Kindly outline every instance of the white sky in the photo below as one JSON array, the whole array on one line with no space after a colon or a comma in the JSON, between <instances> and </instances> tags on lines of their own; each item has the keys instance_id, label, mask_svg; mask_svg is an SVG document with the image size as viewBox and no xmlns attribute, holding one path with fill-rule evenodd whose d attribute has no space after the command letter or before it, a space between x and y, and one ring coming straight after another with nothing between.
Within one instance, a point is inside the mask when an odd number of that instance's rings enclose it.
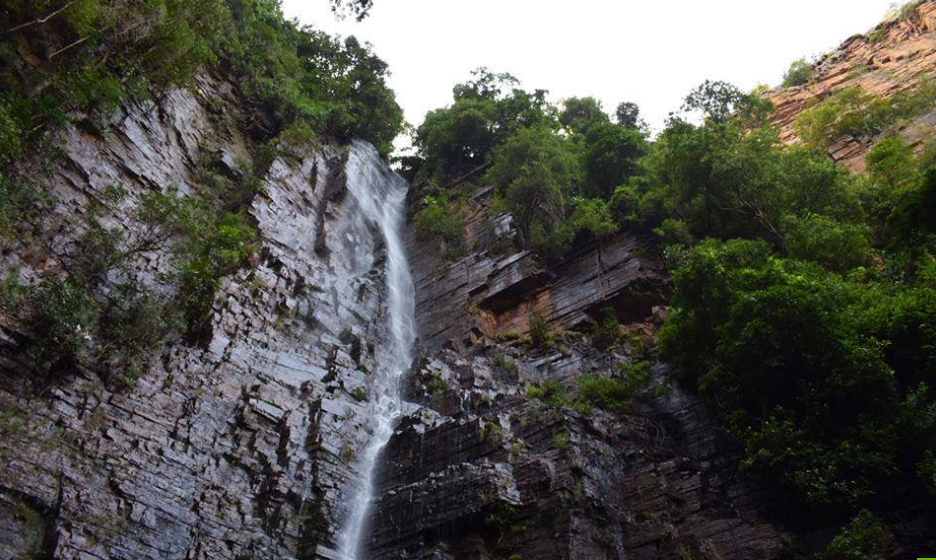
<instances>
[{"instance_id":1,"label":"white sky","mask_svg":"<svg viewBox=\"0 0 936 560\"><path fill-rule=\"evenodd\" d=\"M548 89L553 102L572 96L595 96L603 101L605 109L611 113L620 101L638 102L645 119L657 130L690 90L706 79L726 80L746 90L764 83L776 86L792 60L830 50L853 34L863 33L881 21L893 0L564 0L375 0L370 16L359 24L352 17L340 22L330 13L328 0L282 0L285 15L334 34L353 35L372 44L376 54L388 63L392 72L390 83L411 124L419 125L427 111L450 103L452 86L469 78L470 70L480 66L516 75L527 89Z\"/></svg>"}]
</instances>

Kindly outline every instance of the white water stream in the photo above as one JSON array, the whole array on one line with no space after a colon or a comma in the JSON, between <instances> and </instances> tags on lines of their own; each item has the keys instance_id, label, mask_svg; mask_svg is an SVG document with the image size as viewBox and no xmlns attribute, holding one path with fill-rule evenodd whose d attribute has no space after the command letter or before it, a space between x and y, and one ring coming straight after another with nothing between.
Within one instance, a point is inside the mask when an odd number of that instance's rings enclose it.
<instances>
[{"instance_id":1,"label":"white water stream","mask_svg":"<svg viewBox=\"0 0 936 560\"><path fill-rule=\"evenodd\" d=\"M361 560L363 542L365 538L366 524L374 492L375 475L379 455L391 438L402 407L400 388L402 378L411 365L413 346L416 338L415 319L415 298L412 277L401 238L401 232L405 216L405 202L408 186L403 178L389 170L373 147L363 143L355 143L349 156L346 168L348 190L356 200L365 218L377 227L384 239L387 254L386 273L387 312L389 337L377 344L377 369L373 373L373 384L370 389L369 441L357 458L357 467L363 478L363 483L352 492L350 515L338 537L339 551L344 560Z\"/></svg>"}]
</instances>

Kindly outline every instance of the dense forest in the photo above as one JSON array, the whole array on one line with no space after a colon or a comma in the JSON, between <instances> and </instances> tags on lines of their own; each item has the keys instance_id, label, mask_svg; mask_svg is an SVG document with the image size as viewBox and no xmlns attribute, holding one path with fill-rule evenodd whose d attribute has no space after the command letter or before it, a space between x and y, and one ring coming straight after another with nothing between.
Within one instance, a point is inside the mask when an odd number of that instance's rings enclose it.
<instances>
[{"instance_id":1,"label":"dense forest","mask_svg":"<svg viewBox=\"0 0 936 560\"><path fill-rule=\"evenodd\" d=\"M836 519L843 528L821 556L829 560L889 557L891 533L877 513L897 488L916 487L936 498L936 260L936 145L918 154L886 132L896 121L934 108L932 85L927 82L889 100L849 89L804 111L796 122L803 144L784 146L771 122L772 105L758 92L746 93L726 83L708 81L692 92L657 137L651 138L635 104L623 103L610 116L593 97L575 98L551 105L545 91L525 92L514 77L480 69L469 82L455 86L453 104L430 113L414 134L418 156L405 161L421 197L414 219L417 235L445 238L451 257L459 255L466 201L477 184L496 186L496 207L511 214L519 232L516 243L537 253L546 267L561 261L574 247L600 241L623 229L653 232L674 281L670 316L658 336L659 359L675 365L679 380L705 398L727 432L743 446L742 470L772 487L785 521L805 528ZM824 153L829 144L846 133L862 139L882 135L867 157L867 174L849 174ZM632 367L618 383L580 380L582 399L611 410L634 394L633 383L645 370ZM596 324L595 337L609 330Z\"/></svg>"}]
</instances>

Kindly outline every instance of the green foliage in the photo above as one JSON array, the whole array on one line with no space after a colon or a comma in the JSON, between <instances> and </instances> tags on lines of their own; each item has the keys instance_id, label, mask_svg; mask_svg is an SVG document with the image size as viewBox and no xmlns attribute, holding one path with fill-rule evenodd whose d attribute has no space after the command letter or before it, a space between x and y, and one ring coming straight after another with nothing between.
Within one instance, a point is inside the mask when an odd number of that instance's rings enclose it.
<instances>
[{"instance_id":1,"label":"green foliage","mask_svg":"<svg viewBox=\"0 0 936 560\"><path fill-rule=\"evenodd\" d=\"M637 162L647 151L646 135L637 129L612 124L608 121L590 126L586 135L584 151L582 160L585 174L584 195L608 200L612 195L615 188L627 182L638 170Z\"/></svg>"},{"instance_id":2,"label":"green foliage","mask_svg":"<svg viewBox=\"0 0 936 560\"><path fill-rule=\"evenodd\" d=\"M188 341L193 342L206 342L215 295L221 284L221 278L236 271L255 249L256 232L243 213L215 210L206 200L179 196L173 190L166 194L152 193L142 199L139 211L139 218L155 237L171 236L175 238L176 268L175 280L179 286L179 303L186 320Z\"/></svg>"},{"instance_id":3,"label":"green foliage","mask_svg":"<svg viewBox=\"0 0 936 560\"><path fill-rule=\"evenodd\" d=\"M551 407L558 408L564 406L569 403L565 389L559 381L553 380L545 380L535 383L527 383L525 387L525 391L528 396L534 399L541 401Z\"/></svg>"},{"instance_id":4,"label":"green foliage","mask_svg":"<svg viewBox=\"0 0 936 560\"><path fill-rule=\"evenodd\" d=\"M554 110L545 101L546 92L541 90L530 93L519 88L519 82L510 74L495 74L483 67L472 72L473 80L455 86L453 93L455 101L453 105L430 112L415 132L414 143L419 150L422 168L417 182L433 179L445 184L446 179L456 179L461 175L475 170L486 163L492 150L520 129L541 126L551 128L555 126Z\"/></svg>"},{"instance_id":5,"label":"green foliage","mask_svg":"<svg viewBox=\"0 0 936 560\"><path fill-rule=\"evenodd\" d=\"M482 443L491 443L495 445L498 445L503 442L505 435L504 429L498 422L484 422L479 433L479 441Z\"/></svg>"},{"instance_id":6,"label":"green foliage","mask_svg":"<svg viewBox=\"0 0 936 560\"><path fill-rule=\"evenodd\" d=\"M30 294L29 301L31 312L27 322L28 326L37 336L38 344L35 349L37 360L44 363L54 361L76 362L84 357L91 342L100 311L99 305L87 287L69 278L48 275Z\"/></svg>"},{"instance_id":7,"label":"green foliage","mask_svg":"<svg viewBox=\"0 0 936 560\"><path fill-rule=\"evenodd\" d=\"M6 35L0 54L0 88L11 103L19 125L21 140L25 140L35 131L62 124L73 111L94 122L107 118L118 103L147 84L159 87L187 82L196 69L216 60L212 45L219 35L225 18L225 6L220 0L193 3L180 0L154 0L146 2L87 0L72 2L45 0L37 2L15 1L0 14L0 28L16 30ZM32 57L28 64L22 57ZM19 41L20 49L12 48Z\"/></svg>"},{"instance_id":8,"label":"green foliage","mask_svg":"<svg viewBox=\"0 0 936 560\"><path fill-rule=\"evenodd\" d=\"M835 537L821 556L821 560L889 560L893 558L893 535L882 520L867 510L863 510Z\"/></svg>"},{"instance_id":9,"label":"green foliage","mask_svg":"<svg viewBox=\"0 0 936 560\"><path fill-rule=\"evenodd\" d=\"M801 260L816 262L834 271L843 272L869 263L871 252L868 227L862 224L843 223L827 216L811 214L802 217L790 217L783 227L787 232L786 243L787 251L790 257Z\"/></svg>"},{"instance_id":10,"label":"green foliage","mask_svg":"<svg viewBox=\"0 0 936 560\"><path fill-rule=\"evenodd\" d=\"M596 321L591 321L591 330L590 335L592 344L602 350L607 350L615 346L621 340L621 326L614 308L608 307L602 309L600 319Z\"/></svg>"},{"instance_id":11,"label":"green foliage","mask_svg":"<svg viewBox=\"0 0 936 560\"><path fill-rule=\"evenodd\" d=\"M888 98L878 97L865 92L860 86L850 87L837 92L830 97L804 110L797 116L796 125L797 133L807 146L817 150L826 150L832 143L845 136L851 136L859 139L872 137L885 130L899 119L910 117L932 109L936 85L928 81L922 81L915 89L898 93Z\"/></svg>"},{"instance_id":12,"label":"green foliage","mask_svg":"<svg viewBox=\"0 0 936 560\"><path fill-rule=\"evenodd\" d=\"M170 333L178 329L176 316L164 303L137 283L129 282L118 285L108 294L102 308L97 327L99 335L95 350L98 360L110 374L129 386L149 369L151 356L168 341Z\"/></svg>"},{"instance_id":13,"label":"green foliage","mask_svg":"<svg viewBox=\"0 0 936 560\"><path fill-rule=\"evenodd\" d=\"M601 102L592 97L584 98L571 98L564 101L562 110L559 115L559 122L570 132L578 134L588 134L592 127L611 122L602 108Z\"/></svg>"},{"instance_id":14,"label":"green foliage","mask_svg":"<svg viewBox=\"0 0 936 560\"><path fill-rule=\"evenodd\" d=\"M640 115L640 110L637 104L630 102L622 102L617 106L615 113L616 122L621 126L632 129L641 130L646 130L647 126Z\"/></svg>"},{"instance_id":15,"label":"green foliage","mask_svg":"<svg viewBox=\"0 0 936 560\"><path fill-rule=\"evenodd\" d=\"M542 348L553 342L548 323L544 317L538 313L533 312L529 319L529 334L531 343L534 348Z\"/></svg>"},{"instance_id":16,"label":"green foliage","mask_svg":"<svg viewBox=\"0 0 936 560\"><path fill-rule=\"evenodd\" d=\"M273 137L301 120L317 132L342 138L363 137L388 154L392 140L402 129L402 112L386 82L388 67L353 37L341 42L321 32L300 28L285 19L276 0L149 0L145 2L92 0L28 2L17 0L0 13L0 28L14 30L0 41L0 89L7 101L0 111L0 148L34 139L39 132L74 120L100 131L118 103L170 85L187 85L198 70L210 66L233 74L248 101L274 119L252 119L252 123L266 122L258 132ZM366 13L370 2L349 2L359 14Z\"/></svg>"},{"instance_id":17,"label":"green foliage","mask_svg":"<svg viewBox=\"0 0 936 560\"><path fill-rule=\"evenodd\" d=\"M643 172L626 186L616 190L611 202L616 214L625 222L650 228L657 228L662 236L683 243L694 238L716 237L722 239L763 237L780 249L785 245L787 217L814 214L828 216L844 222L853 222L861 217L861 211L851 177L826 158L803 149L785 149L780 146L776 132L769 128L748 128L741 120L707 121L699 126L674 118L659 137L652 152L643 162ZM717 114L724 109L714 108Z\"/></svg>"},{"instance_id":18,"label":"green foliage","mask_svg":"<svg viewBox=\"0 0 936 560\"><path fill-rule=\"evenodd\" d=\"M739 120L748 126L755 125L762 125L772 109L771 103L756 94L743 92L734 86L725 82L707 80L691 92L686 98L682 107L683 111L701 114L704 120L714 124L723 124L733 120Z\"/></svg>"},{"instance_id":19,"label":"green foliage","mask_svg":"<svg viewBox=\"0 0 936 560\"><path fill-rule=\"evenodd\" d=\"M297 121L309 122L313 130L343 138L359 138L372 142L384 154L389 153L392 141L402 130L402 112L386 82L388 66L352 36L342 42L314 29L300 28L285 19L277 3L272 0L226 0L232 24L226 35L219 42L218 51L234 72L245 95L258 107L274 117L273 135L286 130Z\"/></svg>"},{"instance_id":20,"label":"green foliage","mask_svg":"<svg viewBox=\"0 0 936 560\"><path fill-rule=\"evenodd\" d=\"M426 196L425 205L417 211L413 218L413 228L418 239L425 241L436 239L441 239L447 244L460 247L464 241L464 207L457 201L450 201L444 193L440 196Z\"/></svg>"},{"instance_id":21,"label":"green foliage","mask_svg":"<svg viewBox=\"0 0 936 560\"><path fill-rule=\"evenodd\" d=\"M548 128L540 127L522 129L494 151L493 163L485 178L497 186L504 194L524 246L530 246L550 232L554 224L562 221L566 216L569 192L579 182L580 169L571 144Z\"/></svg>"},{"instance_id":22,"label":"green foliage","mask_svg":"<svg viewBox=\"0 0 936 560\"><path fill-rule=\"evenodd\" d=\"M742 467L784 489L789 500L810 506L863 504L901 472L900 449L925 449L935 443L931 435L922 436L933 422L932 414L918 412L922 402L932 402L927 393L920 394L916 363L902 363L898 356L930 359L935 338L931 328L914 323L929 312L934 302L921 303L922 292L847 280L809 263L776 258L764 242L733 240L723 243L710 240L693 249L673 272L676 291L669 320L663 328L659 340L663 357L677 365L684 379L699 390L719 410L726 428L746 446Z\"/></svg>"},{"instance_id":23,"label":"green foliage","mask_svg":"<svg viewBox=\"0 0 936 560\"><path fill-rule=\"evenodd\" d=\"M358 402L365 402L369 399L366 390L361 387L357 387L349 393L354 400Z\"/></svg>"},{"instance_id":24,"label":"green foliage","mask_svg":"<svg viewBox=\"0 0 936 560\"><path fill-rule=\"evenodd\" d=\"M793 62L783 77L783 87L792 87L806 84L813 76L815 67L815 63L809 61L805 59L800 59Z\"/></svg>"},{"instance_id":25,"label":"green foliage","mask_svg":"<svg viewBox=\"0 0 936 560\"><path fill-rule=\"evenodd\" d=\"M586 232L594 238L603 239L611 236L619 231L620 227L613 217L608 203L601 199L590 199L578 198L574 201L574 210L569 220L572 229L577 232Z\"/></svg>"},{"instance_id":26,"label":"green foliage","mask_svg":"<svg viewBox=\"0 0 936 560\"><path fill-rule=\"evenodd\" d=\"M917 466L917 471L918 475L923 482L929 493L936 498L936 452L929 450L925 452L923 457Z\"/></svg>"},{"instance_id":27,"label":"green foliage","mask_svg":"<svg viewBox=\"0 0 936 560\"><path fill-rule=\"evenodd\" d=\"M554 439L554 443L559 450L564 450L569 448L571 444L571 436L570 432L566 431L562 431L557 434Z\"/></svg>"},{"instance_id":28,"label":"green foliage","mask_svg":"<svg viewBox=\"0 0 936 560\"><path fill-rule=\"evenodd\" d=\"M633 363L622 364L619 377L609 378L590 375L579 378L578 383L578 404L584 404L586 408L595 407L614 413L625 413L631 410L634 401L645 397L654 396L655 392L649 390L651 379L651 361L641 361Z\"/></svg>"}]
</instances>

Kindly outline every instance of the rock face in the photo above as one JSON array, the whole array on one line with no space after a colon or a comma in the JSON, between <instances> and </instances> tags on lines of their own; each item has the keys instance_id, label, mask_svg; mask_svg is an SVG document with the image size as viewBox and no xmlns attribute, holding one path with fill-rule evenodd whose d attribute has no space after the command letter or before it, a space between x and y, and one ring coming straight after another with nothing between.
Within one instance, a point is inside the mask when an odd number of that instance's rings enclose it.
<instances>
[{"instance_id":1,"label":"rock face","mask_svg":"<svg viewBox=\"0 0 936 560\"><path fill-rule=\"evenodd\" d=\"M481 188L475 194L470 205L471 213L466 226L466 243L473 249L453 263L445 260L446 249L433 243L419 244L411 251L415 276L419 323L423 342L431 348L447 344L460 348L469 348L479 339L526 332L530 316L538 314L556 328L566 329L580 326L606 306L626 298L629 308L619 305L622 320L635 321L652 315L652 307L665 302L666 281L659 261L652 259L649 238L624 232L598 247L591 245L576 251L563 262L546 268L528 251L517 251L512 244L513 232L508 214L491 215L490 206L492 193L490 188Z\"/></svg>"},{"instance_id":2,"label":"rock face","mask_svg":"<svg viewBox=\"0 0 936 560\"><path fill-rule=\"evenodd\" d=\"M172 344L131 388L114 389L100 372L78 367L49 376L36 371L25 350L34 336L7 311L0 311L0 560L35 558L157 560L338 559L337 535L348 515L348 490L361 484L355 456L364 447L370 403L360 397L372 386L378 342L386 339L385 247L347 189L347 148L330 143L313 149L283 147L272 160L234 124L243 117L236 88L220 79L201 77L195 87L124 107L105 133L71 127L63 132L57 159L25 161L21 174L48 189L55 206L1 254L4 275L14 271L27 284L64 267L91 212L107 226L135 232L135 210L146 192L194 191L203 166L230 177L253 170L264 186L248 209L262 240L249 265L224 280L214 307L209 335L203 345ZM542 386L573 388L581 376L619 377L623 367L645 358L664 315L669 285L651 238L625 231L599 245L582 241L565 261L548 267L514 246L511 218L493 210L491 189L477 188L470 203L464 252L433 242L410 239L420 343L419 356L404 384L404 416L383 455L366 547L374 559L472 560L517 559L775 559L798 557L787 532L770 517L768 496L737 473L738 450L718 430L702 404L673 384L664 365L653 366L650 385L629 407L614 414L572 405L560 395L544 395ZM815 80L807 86L772 92L785 142L795 142L794 117L809 102L854 84L887 96L936 69L936 2L925 2L911 18L882 26L876 42L857 36L821 61ZM171 250L166 246L140 254L133 266L142 281L157 291L172 262ZM598 349L588 332L607 307L615 311L628 343L612 351ZM868 146L847 139L833 147L833 157L858 170ZM900 134L916 146L930 133L936 116L927 115L902 126ZM931 535L928 517L904 510L900 536ZM538 346L527 337L533 317L545 320L554 340ZM117 185L128 194L116 202L109 194Z\"/></svg>"},{"instance_id":3,"label":"rock face","mask_svg":"<svg viewBox=\"0 0 936 560\"><path fill-rule=\"evenodd\" d=\"M582 333L574 331L605 306L613 306L634 334L654 330L668 286L648 240L625 232L600 246L584 244L566 261L546 272L529 253L512 249L510 218L489 210L490 191L478 189L467 228L471 251L454 262L445 262L446 247L414 240L418 320L427 351L407 386L408 399L418 406L402 423L386 452L370 547L374 558L492 559L497 558L573 559L639 559L692 557L754 559L779 558L784 548L778 530L760 517L764 496L741 482L734 471L736 450L721 437L699 404L675 388L634 406L627 414L585 411L530 397L524 386L551 380L570 387L582 375L613 376L620 365L640 358L644 350L636 343L611 353L596 349ZM536 312L557 332L555 342L539 349L517 338L528 333L528 318ZM665 367L655 368L656 386L665 385Z\"/></svg>"},{"instance_id":4,"label":"rock face","mask_svg":"<svg viewBox=\"0 0 936 560\"><path fill-rule=\"evenodd\" d=\"M226 279L215 307L210 341L205 348L175 344L132 388L112 392L95 371L62 371L55 380L40 379L21 352L29 336L4 315L0 320L0 558L163 559L332 558L335 534L346 513L346 488L357 483L352 451L363 444L367 406L350 395L367 384L373 364L373 342L385 337L382 239L362 217L352 196L345 196L344 149L325 145L321 150L280 155L264 173L263 190L249 209L263 240L251 266ZM104 200L107 187L120 184L129 195L101 217L111 226L130 226L135 205L144 192L177 186L183 192L193 187L195 168L207 159L227 173L238 173L239 161L251 168L253 143L216 114L237 115L238 100L231 86L202 77L196 91L170 91L159 103L145 102L126 107L104 138L70 128L63 133L61 160L31 176L50 190L57 207L37 226L50 241L51 251L24 244L11 248L4 257L4 271L19 269L26 282L58 266L75 244L85 212ZM142 277L152 279L168 268L169 250L158 249L141 256L137 264Z\"/></svg>"},{"instance_id":5,"label":"rock face","mask_svg":"<svg viewBox=\"0 0 936 560\"><path fill-rule=\"evenodd\" d=\"M929 0L920 4L903 17L882 24L867 34L853 36L834 51L824 56L817 62L813 78L804 86L774 90L766 95L776 106L775 124L780 127L782 140L786 143L796 143L795 119L804 108L841 90L857 86L872 94L883 97L889 97L900 91L915 87L921 79L936 77L936 2ZM840 139L830 147L830 156L853 171L864 171L864 156L876 140L860 141L850 137ZM899 124L896 131L908 145L921 149L924 143L934 136L936 124L936 110Z\"/></svg>"}]
</instances>

